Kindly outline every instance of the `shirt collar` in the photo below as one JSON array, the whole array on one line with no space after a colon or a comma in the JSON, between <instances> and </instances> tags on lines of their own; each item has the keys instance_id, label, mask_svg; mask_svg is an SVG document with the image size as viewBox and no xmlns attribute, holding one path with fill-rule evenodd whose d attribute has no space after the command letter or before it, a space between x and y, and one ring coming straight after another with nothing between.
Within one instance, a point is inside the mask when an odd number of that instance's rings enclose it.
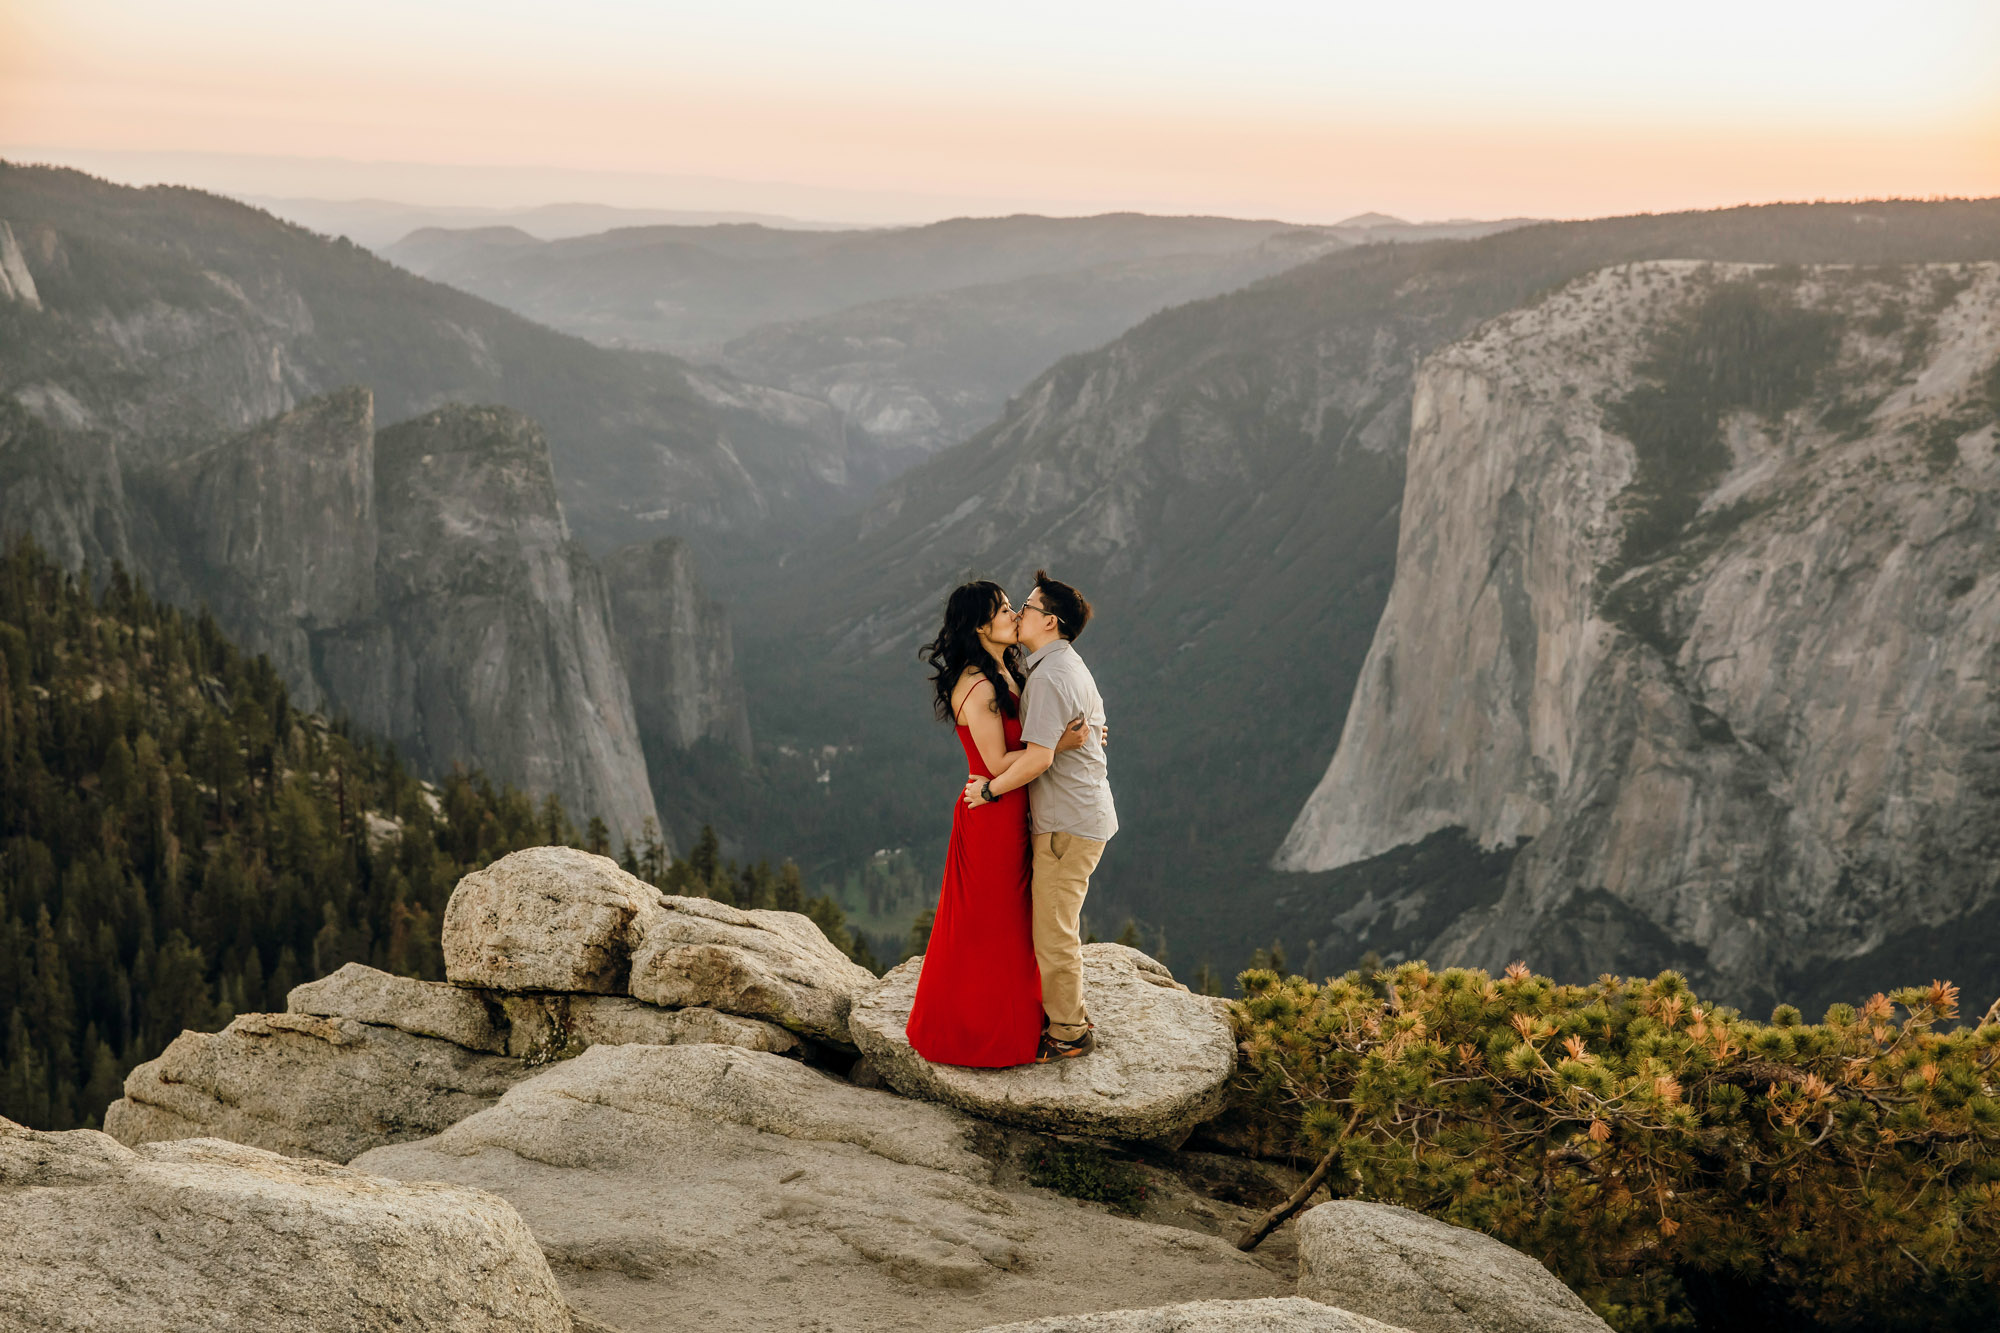
<instances>
[{"instance_id":1,"label":"shirt collar","mask_svg":"<svg viewBox=\"0 0 2000 1333\"><path fill-rule=\"evenodd\" d=\"M1023 663L1024 673L1031 673L1045 660L1061 651L1070 651L1072 646L1069 640L1060 637L1028 656Z\"/></svg>"}]
</instances>

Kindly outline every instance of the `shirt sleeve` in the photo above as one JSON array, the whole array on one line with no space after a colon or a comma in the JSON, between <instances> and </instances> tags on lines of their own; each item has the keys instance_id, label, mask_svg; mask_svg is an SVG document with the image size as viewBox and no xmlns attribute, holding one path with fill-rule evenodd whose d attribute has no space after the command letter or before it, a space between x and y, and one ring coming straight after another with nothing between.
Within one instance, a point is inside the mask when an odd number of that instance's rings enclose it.
<instances>
[{"instance_id":1,"label":"shirt sleeve","mask_svg":"<svg viewBox=\"0 0 2000 1333\"><path fill-rule=\"evenodd\" d=\"M1022 720L1021 736L1024 744L1036 744L1053 750L1061 738L1064 727L1076 712L1069 707L1069 682L1066 677L1045 667L1038 671L1027 687Z\"/></svg>"}]
</instances>

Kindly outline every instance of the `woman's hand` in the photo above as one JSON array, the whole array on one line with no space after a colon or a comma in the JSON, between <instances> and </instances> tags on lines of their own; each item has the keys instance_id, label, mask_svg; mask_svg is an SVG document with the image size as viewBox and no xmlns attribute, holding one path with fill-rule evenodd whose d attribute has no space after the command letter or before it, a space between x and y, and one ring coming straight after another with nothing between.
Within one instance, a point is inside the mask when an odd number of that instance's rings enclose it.
<instances>
[{"instance_id":1,"label":"woman's hand","mask_svg":"<svg viewBox=\"0 0 2000 1333\"><path fill-rule=\"evenodd\" d=\"M1084 718L1079 716L1068 725L1055 748L1056 753L1082 748L1089 733L1089 729ZM1100 745L1108 749L1109 737L1109 729L1107 724L1098 728Z\"/></svg>"}]
</instances>

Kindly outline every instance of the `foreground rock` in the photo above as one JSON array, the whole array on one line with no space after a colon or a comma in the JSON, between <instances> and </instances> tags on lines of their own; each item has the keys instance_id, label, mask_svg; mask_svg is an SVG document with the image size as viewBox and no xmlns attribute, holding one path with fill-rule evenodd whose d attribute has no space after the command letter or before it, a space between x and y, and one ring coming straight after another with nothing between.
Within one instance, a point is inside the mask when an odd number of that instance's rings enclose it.
<instances>
[{"instance_id":1,"label":"foreground rock","mask_svg":"<svg viewBox=\"0 0 2000 1333\"><path fill-rule=\"evenodd\" d=\"M875 978L840 952L808 917L794 912L745 911L705 899L666 896L605 858L571 848L542 847L516 852L462 879L447 904L443 932L447 976L456 984L512 992L623 994L663 1008L703 1007L776 1024L813 1037L848 1044L847 1016L855 996L874 984Z\"/></svg>"},{"instance_id":2,"label":"foreground rock","mask_svg":"<svg viewBox=\"0 0 2000 1333\"><path fill-rule=\"evenodd\" d=\"M513 1207L489 1194L442 1184L403 1184L320 1162L299 1161L217 1140L149 1145L135 1151L96 1131L41 1133L0 1121L0 1326L98 1333L205 1333L222 1328L287 1333L393 1328L424 1333L570 1333L571 1319L546 1261Z\"/></svg>"},{"instance_id":3,"label":"foreground rock","mask_svg":"<svg viewBox=\"0 0 2000 1333\"><path fill-rule=\"evenodd\" d=\"M831 1333L969 1329L1066 1310L1289 1295L1290 1283L1217 1236L1126 1218L1033 1189L1008 1186L982 1151L1001 1133L951 1109L852 1086L792 1060L717 1045L596 1047L514 1087L499 1103L432 1139L383 1147L358 1160L364 1170L410 1180L448 1180L498 1192L522 1212L578 1310L626 1333L705 1327Z\"/></svg>"},{"instance_id":4,"label":"foreground rock","mask_svg":"<svg viewBox=\"0 0 2000 1333\"><path fill-rule=\"evenodd\" d=\"M537 1062L577 1053L588 1046L634 1044L669 1045L708 1043L777 1054L806 1055L810 1044L789 1030L772 1023L700 1007L669 1010L624 997L592 995L508 995L499 1000L507 1021L507 1053Z\"/></svg>"},{"instance_id":5,"label":"foreground rock","mask_svg":"<svg viewBox=\"0 0 2000 1333\"><path fill-rule=\"evenodd\" d=\"M427 1137L490 1105L527 1071L520 1061L471 1051L453 1043L348 1019L299 1014L240 1015L219 1033L184 1032L156 1059L140 1065L125 1080L124 1097L106 1110L105 1131L127 1144L213 1136L291 1156L342 1162L380 1144Z\"/></svg>"},{"instance_id":6,"label":"foreground rock","mask_svg":"<svg viewBox=\"0 0 2000 1333\"><path fill-rule=\"evenodd\" d=\"M401 977L351 962L326 977L294 988L288 995L286 1007L289 1013L349 1018L360 1022L389 1026L411 1034L438 1038L473 1050L497 1054L509 1053L505 1018L478 992L451 985Z\"/></svg>"},{"instance_id":7,"label":"foreground rock","mask_svg":"<svg viewBox=\"0 0 2000 1333\"><path fill-rule=\"evenodd\" d=\"M1610 1333L1607 1325L1538 1261L1480 1232L1455 1226L1400 1207L1339 1199L1308 1210L1298 1225L1299 1295L1403 1326L1415 1333Z\"/></svg>"},{"instance_id":8,"label":"foreground rock","mask_svg":"<svg viewBox=\"0 0 2000 1333\"><path fill-rule=\"evenodd\" d=\"M977 1333L1402 1333L1393 1326L1304 1298L1293 1297L1242 1301L1205 1301L1147 1309L1105 1311L989 1326Z\"/></svg>"},{"instance_id":9,"label":"foreground rock","mask_svg":"<svg viewBox=\"0 0 2000 1333\"><path fill-rule=\"evenodd\" d=\"M630 994L638 999L669 1007L702 1005L735 1014L768 1019L800 1032L845 1044L850 1043L849 1014L855 998L876 984L876 978L838 950L811 920L800 913L762 910L745 911L703 898L664 897L638 921L638 938L631 961Z\"/></svg>"},{"instance_id":10,"label":"foreground rock","mask_svg":"<svg viewBox=\"0 0 2000 1333\"><path fill-rule=\"evenodd\" d=\"M638 915L655 907L663 897L656 888L625 872L611 859L568 847L538 847L512 853L461 879L448 901L443 922L443 949L448 980L458 984L508 991L623 993L630 969L633 928Z\"/></svg>"},{"instance_id":11,"label":"foreground rock","mask_svg":"<svg viewBox=\"0 0 2000 1333\"><path fill-rule=\"evenodd\" d=\"M1231 1027L1220 1004L1176 984L1165 967L1139 951L1111 943L1084 946L1086 999L1096 1028L1097 1050L1074 1061L996 1070L930 1064L910 1047L904 1032L923 959L915 957L892 970L856 1005L850 1022L855 1040L887 1084L908 1095L954 1106L993 1120L1037 1129L1130 1140L1181 1141L1195 1125L1221 1111L1236 1054Z\"/></svg>"},{"instance_id":12,"label":"foreground rock","mask_svg":"<svg viewBox=\"0 0 2000 1333\"><path fill-rule=\"evenodd\" d=\"M703 1008L669 1010L621 996L547 993L511 994L400 977L351 962L327 977L292 989L287 1001L288 1012L349 1019L448 1041L471 1050L508 1055L541 1063L599 1044L661 1044L713 1043L783 1054L806 1054L807 1044L792 1032L775 1024Z\"/></svg>"}]
</instances>

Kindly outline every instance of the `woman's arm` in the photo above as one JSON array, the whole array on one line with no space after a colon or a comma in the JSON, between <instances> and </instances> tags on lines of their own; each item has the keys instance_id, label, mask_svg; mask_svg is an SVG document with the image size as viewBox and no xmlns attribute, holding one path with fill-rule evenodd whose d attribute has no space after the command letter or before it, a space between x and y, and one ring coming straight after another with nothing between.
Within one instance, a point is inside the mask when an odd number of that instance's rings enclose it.
<instances>
[{"instance_id":1,"label":"woman's arm","mask_svg":"<svg viewBox=\"0 0 2000 1333\"><path fill-rule=\"evenodd\" d=\"M1006 749L1004 726L1001 716L993 704L994 692L990 683L981 674L960 697L956 712L968 727L988 771L996 778L1013 766L1026 751ZM1055 753L1078 748L1085 742L1084 720L1080 717L1072 721L1059 741Z\"/></svg>"}]
</instances>

